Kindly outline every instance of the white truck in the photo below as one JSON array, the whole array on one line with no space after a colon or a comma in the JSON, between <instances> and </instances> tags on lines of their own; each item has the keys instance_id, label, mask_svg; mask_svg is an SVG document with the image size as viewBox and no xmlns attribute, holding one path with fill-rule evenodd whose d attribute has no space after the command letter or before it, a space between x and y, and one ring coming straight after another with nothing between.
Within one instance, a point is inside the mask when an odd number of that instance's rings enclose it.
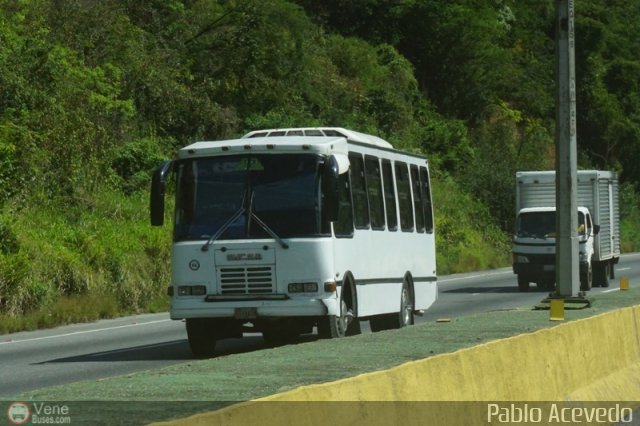
<instances>
[{"instance_id":1,"label":"white truck","mask_svg":"<svg viewBox=\"0 0 640 426\"><path fill-rule=\"evenodd\" d=\"M556 216L555 171L523 171L516 173L516 222L513 240L513 271L517 276L519 291L528 291L530 283L535 283L539 289L550 290L555 286ZM577 172L577 201L579 253L580 289L584 292L595 286L609 287L609 279L614 279L614 265L619 261L620 251L620 233L618 187L618 179L615 172L591 170L582 170Z\"/></svg>"}]
</instances>

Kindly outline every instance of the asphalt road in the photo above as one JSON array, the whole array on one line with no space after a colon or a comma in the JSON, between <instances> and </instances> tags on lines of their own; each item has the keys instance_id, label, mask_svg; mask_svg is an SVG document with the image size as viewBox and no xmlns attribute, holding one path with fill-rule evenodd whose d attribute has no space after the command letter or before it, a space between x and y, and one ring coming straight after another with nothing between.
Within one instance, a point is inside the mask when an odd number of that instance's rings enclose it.
<instances>
[{"instance_id":1,"label":"asphalt road","mask_svg":"<svg viewBox=\"0 0 640 426\"><path fill-rule=\"evenodd\" d=\"M170 320L167 313L141 315L91 323L65 326L46 330L0 335L0 398L35 389L89 379L96 379L185 362L192 359L186 338L183 322ZM416 323L468 315L473 313L509 309L535 305L547 296L546 292L536 291L534 286L529 293L520 293L517 289L516 279L509 268L439 277L439 299L422 317L416 317ZM632 287L640 281L640 253L623 256L616 268L616 278L607 289L597 288L591 289L592 294L618 290L619 277L628 276ZM252 334L240 339L229 339L219 342L216 349L219 356L263 349L265 345L260 335ZM367 323L363 321L363 332L370 332ZM302 339L314 340L315 336L306 336Z\"/></svg>"}]
</instances>

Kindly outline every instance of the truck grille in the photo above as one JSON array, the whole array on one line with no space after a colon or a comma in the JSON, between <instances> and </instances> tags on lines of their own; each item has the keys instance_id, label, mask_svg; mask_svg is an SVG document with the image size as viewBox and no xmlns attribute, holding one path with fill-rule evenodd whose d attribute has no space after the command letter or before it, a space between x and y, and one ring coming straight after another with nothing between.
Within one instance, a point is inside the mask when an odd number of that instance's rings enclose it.
<instances>
[{"instance_id":1,"label":"truck grille","mask_svg":"<svg viewBox=\"0 0 640 426\"><path fill-rule=\"evenodd\" d=\"M220 284L220 294L262 294L274 292L273 285L274 281L273 276L273 271L271 266L252 266L248 267L228 267L218 268L218 281Z\"/></svg>"},{"instance_id":2,"label":"truck grille","mask_svg":"<svg viewBox=\"0 0 640 426\"><path fill-rule=\"evenodd\" d=\"M533 264L548 265L554 265L555 263L555 255L543 254L527 254L528 260L529 258L529 263Z\"/></svg>"}]
</instances>

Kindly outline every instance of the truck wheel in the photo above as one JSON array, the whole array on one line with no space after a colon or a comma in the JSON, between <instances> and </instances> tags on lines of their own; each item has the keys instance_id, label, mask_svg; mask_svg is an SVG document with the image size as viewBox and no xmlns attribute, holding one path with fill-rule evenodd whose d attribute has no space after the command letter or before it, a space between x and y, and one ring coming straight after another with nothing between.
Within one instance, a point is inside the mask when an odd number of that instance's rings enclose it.
<instances>
[{"instance_id":1,"label":"truck wheel","mask_svg":"<svg viewBox=\"0 0 640 426\"><path fill-rule=\"evenodd\" d=\"M609 287L610 285L610 280L609 282L611 265L610 263L606 263L599 268L601 271L599 279L599 285L603 287Z\"/></svg>"},{"instance_id":2,"label":"truck wheel","mask_svg":"<svg viewBox=\"0 0 640 426\"><path fill-rule=\"evenodd\" d=\"M518 284L518 288L520 292L528 292L529 288L529 281L525 276L521 275L517 275Z\"/></svg>"},{"instance_id":3,"label":"truck wheel","mask_svg":"<svg viewBox=\"0 0 640 426\"><path fill-rule=\"evenodd\" d=\"M186 327L188 339L191 351L195 357L212 357L216 346L215 325L214 320L206 319L192 318L186 320Z\"/></svg>"},{"instance_id":4,"label":"truck wheel","mask_svg":"<svg viewBox=\"0 0 640 426\"><path fill-rule=\"evenodd\" d=\"M584 291L588 291L592 288L593 280L593 268L592 263L588 263L588 268L586 272L582 274L580 274L580 284L581 282L580 290Z\"/></svg>"}]
</instances>

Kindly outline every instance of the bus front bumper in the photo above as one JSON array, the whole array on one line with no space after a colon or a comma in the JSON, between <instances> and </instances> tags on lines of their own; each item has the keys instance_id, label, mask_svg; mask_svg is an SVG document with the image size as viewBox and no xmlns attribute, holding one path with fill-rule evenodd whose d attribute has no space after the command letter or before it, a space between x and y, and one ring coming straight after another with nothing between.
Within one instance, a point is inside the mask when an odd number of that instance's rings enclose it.
<instances>
[{"instance_id":1,"label":"bus front bumper","mask_svg":"<svg viewBox=\"0 0 640 426\"><path fill-rule=\"evenodd\" d=\"M210 298L208 302L204 299L173 297L171 303L170 315L171 319L199 318L233 318L250 320L258 318L299 317L313 317L329 315L338 315L338 302L336 298L320 299L296 299L274 300L236 300L238 301Z\"/></svg>"}]
</instances>

